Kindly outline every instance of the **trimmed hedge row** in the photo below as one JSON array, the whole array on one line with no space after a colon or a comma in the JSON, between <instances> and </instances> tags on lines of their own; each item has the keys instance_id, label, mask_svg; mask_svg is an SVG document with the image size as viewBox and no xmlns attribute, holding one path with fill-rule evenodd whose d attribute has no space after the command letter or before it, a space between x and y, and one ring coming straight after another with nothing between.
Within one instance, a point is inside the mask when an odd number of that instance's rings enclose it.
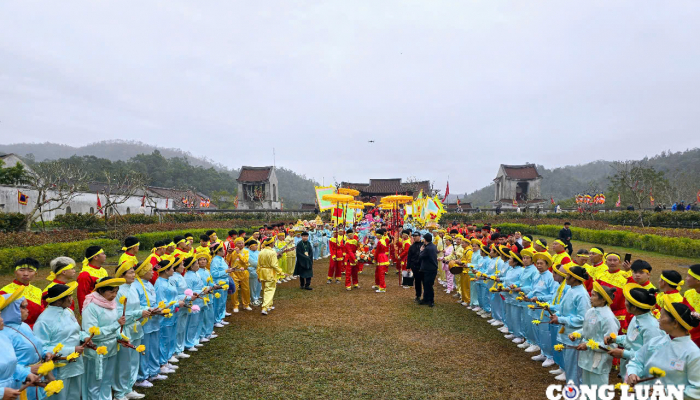
<instances>
[{"instance_id":1,"label":"trimmed hedge row","mask_svg":"<svg viewBox=\"0 0 700 400\"><path fill-rule=\"evenodd\" d=\"M663 254L685 257L700 257L700 240L685 238L667 237L648 234L640 234L626 231L606 230L599 230L580 228L571 228L573 239L598 244L624 247L656 252ZM531 225L510 223L496 224L503 233L509 234L519 231L523 233L553 237L557 237L561 227L557 225Z\"/></svg>"},{"instance_id":2,"label":"trimmed hedge row","mask_svg":"<svg viewBox=\"0 0 700 400\"><path fill-rule=\"evenodd\" d=\"M83 260L86 248L93 245L98 245L104 248L105 253L109 256L115 256L121 252L122 242L112 239L93 239L71 242L46 244L40 246L16 247L0 249L0 273L10 272L15 262L21 258L30 257L36 259L44 266L48 266L51 260L58 256L69 256L79 263ZM202 229L180 230L160 232L153 232L133 235L139 239L141 250L150 250L156 241L166 239L171 239L176 236L190 233L195 236L195 245L199 246L199 235L204 234L208 230ZM223 240L228 236L228 229L215 229L219 238ZM255 230L251 229L243 229L250 235Z\"/></svg>"},{"instance_id":3,"label":"trimmed hedge row","mask_svg":"<svg viewBox=\"0 0 700 400\"><path fill-rule=\"evenodd\" d=\"M7 272L11 271L13 266L16 261L22 258L29 257L36 259L44 266L48 266L51 260L58 256L67 256L72 258L79 263L83 260L86 248L93 245L100 245L108 256L116 255L121 247L120 241L108 239L96 239L71 242L47 244L46 245L25 247L17 247L0 249L0 272ZM77 268L81 268L78 264Z\"/></svg>"}]
</instances>

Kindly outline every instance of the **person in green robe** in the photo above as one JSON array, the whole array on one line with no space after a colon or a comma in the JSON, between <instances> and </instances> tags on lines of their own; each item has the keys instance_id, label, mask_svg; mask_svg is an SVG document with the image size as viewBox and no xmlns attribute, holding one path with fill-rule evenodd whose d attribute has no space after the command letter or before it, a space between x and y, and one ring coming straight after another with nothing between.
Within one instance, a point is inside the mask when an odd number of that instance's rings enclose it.
<instances>
[{"instance_id":1,"label":"person in green robe","mask_svg":"<svg viewBox=\"0 0 700 400\"><path fill-rule=\"evenodd\" d=\"M309 239L309 233L304 231L301 235L302 239L296 246L296 260L294 272L293 274L300 277L300 289L313 290L310 286L311 279L313 276L313 247Z\"/></svg>"}]
</instances>

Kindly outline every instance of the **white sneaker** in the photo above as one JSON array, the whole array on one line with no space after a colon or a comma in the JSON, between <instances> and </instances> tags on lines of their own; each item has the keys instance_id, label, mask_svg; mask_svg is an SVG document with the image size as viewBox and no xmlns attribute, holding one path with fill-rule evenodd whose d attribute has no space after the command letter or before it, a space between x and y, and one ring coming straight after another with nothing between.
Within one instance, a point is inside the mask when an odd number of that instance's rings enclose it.
<instances>
[{"instance_id":1,"label":"white sneaker","mask_svg":"<svg viewBox=\"0 0 700 400\"><path fill-rule=\"evenodd\" d=\"M476 306L470 309L474 310L472 311L478 312L482 310L479 306Z\"/></svg>"},{"instance_id":2,"label":"white sneaker","mask_svg":"<svg viewBox=\"0 0 700 400\"><path fill-rule=\"evenodd\" d=\"M185 350L191 352L196 352L199 350L195 347L191 347L191 348Z\"/></svg>"},{"instance_id":3,"label":"white sneaker","mask_svg":"<svg viewBox=\"0 0 700 400\"><path fill-rule=\"evenodd\" d=\"M173 355L168 361L168 363L172 364L180 362L179 361L179 359L175 356L177 355Z\"/></svg>"},{"instance_id":4,"label":"white sneaker","mask_svg":"<svg viewBox=\"0 0 700 400\"><path fill-rule=\"evenodd\" d=\"M530 347L526 348L525 352L529 353L536 352L540 351L540 350L539 346L535 345L530 345Z\"/></svg>"},{"instance_id":5,"label":"white sneaker","mask_svg":"<svg viewBox=\"0 0 700 400\"><path fill-rule=\"evenodd\" d=\"M163 374L170 374L175 372L175 370L168 368L165 366L164 366L160 368L160 373Z\"/></svg>"},{"instance_id":6,"label":"white sneaker","mask_svg":"<svg viewBox=\"0 0 700 400\"><path fill-rule=\"evenodd\" d=\"M459 303L463 306L467 307L467 309L471 309L471 308L468 303L464 302Z\"/></svg>"},{"instance_id":7,"label":"white sneaker","mask_svg":"<svg viewBox=\"0 0 700 400\"><path fill-rule=\"evenodd\" d=\"M201 343L205 343L210 341L210 340L206 338L202 338L198 341Z\"/></svg>"},{"instance_id":8,"label":"white sneaker","mask_svg":"<svg viewBox=\"0 0 700 400\"><path fill-rule=\"evenodd\" d=\"M557 368L559 369L549 371L550 374L559 375L564 373L564 369L563 371L561 368Z\"/></svg>"},{"instance_id":9,"label":"white sneaker","mask_svg":"<svg viewBox=\"0 0 700 400\"><path fill-rule=\"evenodd\" d=\"M197 344L193 347L200 348L205 346L201 344Z\"/></svg>"},{"instance_id":10,"label":"white sneaker","mask_svg":"<svg viewBox=\"0 0 700 400\"><path fill-rule=\"evenodd\" d=\"M142 380L144 381L136 382L134 386L139 387L148 388L153 387L153 384L147 380ZM150 379L154 379L156 378L152 378Z\"/></svg>"},{"instance_id":11,"label":"white sneaker","mask_svg":"<svg viewBox=\"0 0 700 400\"><path fill-rule=\"evenodd\" d=\"M496 321L495 320L495 319L490 319L486 322L490 324Z\"/></svg>"},{"instance_id":12,"label":"white sneaker","mask_svg":"<svg viewBox=\"0 0 700 400\"><path fill-rule=\"evenodd\" d=\"M230 323L226 321L221 321L221 324L225 325L229 325Z\"/></svg>"},{"instance_id":13,"label":"white sneaker","mask_svg":"<svg viewBox=\"0 0 700 400\"><path fill-rule=\"evenodd\" d=\"M499 331L500 332L505 334L510 333L507 327L504 326L498 329Z\"/></svg>"},{"instance_id":14,"label":"white sneaker","mask_svg":"<svg viewBox=\"0 0 700 400\"><path fill-rule=\"evenodd\" d=\"M270 306L269 309L269 310L273 310L276 308L274 306Z\"/></svg>"},{"instance_id":15,"label":"white sneaker","mask_svg":"<svg viewBox=\"0 0 700 400\"><path fill-rule=\"evenodd\" d=\"M169 363L165 366L169 369L173 370L177 370L179 367L175 365L173 365Z\"/></svg>"},{"instance_id":16,"label":"white sneaker","mask_svg":"<svg viewBox=\"0 0 700 400\"><path fill-rule=\"evenodd\" d=\"M504 336L506 339L510 339L509 340L514 338L514 335L512 334L507 334Z\"/></svg>"},{"instance_id":17,"label":"white sneaker","mask_svg":"<svg viewBox=\"0 0 700 400\"><path fill-rule=\"evenodd\" d=\"M554 360L550 358L547 358L542 365L542 367L546 367L544 368L550 367L555 364Z\"/></svg>"},{"instance_id":18,"label":"white sneaker","mask_svg":"<svg viewBox=\"0 0 700 400\"><path fill-rule=\"evenodd\" d=\"M132 392L128 393L126 396L127 399L141 399L145 397L145 395L132 390Z\"/></svg>"},{"instance_id":19,"label":"white sneaker","mask_svg":"<svg viewBox=\"0 0 700 400\"><path fill-rule=\"evenodd\" d=\"M544 354L539 354L539 355L531 357L532 360L537 361L542 361L546 360L546 356L542 355Z\"/></svg>"},{"instance_id":20,"label":"white sneaker","mask_svg":"<svg viewBox=\"0 0 700 400\"><path fill-rule=\"evenodd\" d=\"M244 310L248 311L252 311L252 309L249 305L248 307L244 308Z\"/></svg>"},{"instance_id":21,"label":"white sneaker","mask_svg":"<svg viewBox=\"0 0 700 400\"><path fill-rule=\"evenodd\" d=\"M262 310L261 313L263 315L268 315L268 311L266 310Z\"/></svg>"},{"instance_id":22,"label":"white sneaker","mask_svg":"<svg viewBox=\"0 0 700 400\"><path fill-rule=\"evenodd\" d=\"M238 313L239 311L239 309L238 308L234 308L233 311L233 313Z\"/></svg>"},{"instance_id":23,"label":"white sneaker","mask_svg":"<svg viewBox=\"0 0 700 400\"><path fill-rule=\"evenodd\" d=\"M563 373L559 375L554 378L555 380L562 381L566 381L566 377L565 373Z\"/></svg>"},{"instance_id":24,"label":"white sneaker","mask_svg":"<svg viewBox=\"0 0 700 400\"><path fill-rule=\"evenodd\" d=\"M213 326L217 328L222 328L226 326L221 323L217 323Z\"/></svg>"},{"instance_id":25,"label":"white sneaker","mask_svg":"<svg viewBox=\"0 0 700 400\"><path fill-rule=\"evenodd\" d=\"M168 376L159 374L155 376L149 378L149 380L153 381L162 380L166 380Z\"/></svg>"},{"instance_id":26,"label":"white sneaker","mask_svg":"<svg viewBox=\"0 0 700 400\"><path fill-rule=\"evenodd\" d=\"M225 312L225 316L231 316L232 314L228 312Z\"/></svg>"},{"instance_id":27,"label":"white sneaker","mask_svg":"<svg viewBox=\"0 0 700 400\"><path fill-rule=\"evenodd\" d=\"M522 343L518 344L517 348L525 349L529 347L531 345L527 342L525 341Z\"/></svg>"},{"instance_id":28,"label":"white sneaker","mask_svg":"<svg viewBox=\"0 0 700 400\"><path fill-rule=\"evenodd\" d=\"M494 321L490 323L490 325L495 326L499 326L499 321L495 320Z\"/></svg>"},{"instance_id":29,"label":"white sneaker","mask_svg":"<svg viewBox=\"0 0 700 400\"><path fill-rule=\"evenodd\" d=\"M526 339L522 338L516 337L518 338L513 339L513 343L520 344L524 343Z\"/></svg>"},{"instance_id":30,"label":"white sneaker","mask_svg":"<svg viewBox=\"0 0 700 400\"><path fill-rule=\"evenodd\" d=\"M490 318L491 318L491 314L487 313L485 313L480 316L485 319Z\"/></svg>"},{"instance_id":31,"label":"white sneaker","mask_svg":"<svg viewBox=\"0 0 700 400\"><path fill-rule=\"evenodd\" d=\"M496 323L492 325L496 326L500 326L505 324L502 321L498 320L495 322Z\"/></svg>"},{"instance_id":32,"label":"white sneaker","mask_svg":"<svg viewBox=\"0 0 700 400\"><path fill-rule=\"evenodd\" d=\"M216 338L219 336L216 334L212 334L207 338L212 339Z\"/></svg>"},{"instance_id":33,"label":"white sneaker","mask_svg":"<svg viewBox=\"0 0 700 400\"><path fill-rule=\"evenodd\" d=\"M177 355L177 357L181 359L190 358L190 355L187 354L183 352Z\"/></svg>"}]
</instances>

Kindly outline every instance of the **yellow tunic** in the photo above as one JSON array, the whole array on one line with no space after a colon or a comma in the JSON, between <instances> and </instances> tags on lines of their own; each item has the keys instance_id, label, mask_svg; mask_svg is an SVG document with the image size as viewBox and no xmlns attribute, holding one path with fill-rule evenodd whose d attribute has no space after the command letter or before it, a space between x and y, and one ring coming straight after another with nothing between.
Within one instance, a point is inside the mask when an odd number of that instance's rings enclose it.
<instances>
[{"instance_id":1,"label":"yellow tunic","mask_svg":"<svg viewBox=\"0 0 700 400\"><path fill-rule=\"evenodd\" d=\"M257 271L258 277L261 282L270 281L277 281L277 275L283 275L283 272L279 266L276 252L272 248L266 247L259 254Z\"/></svg>"}]
</instances>

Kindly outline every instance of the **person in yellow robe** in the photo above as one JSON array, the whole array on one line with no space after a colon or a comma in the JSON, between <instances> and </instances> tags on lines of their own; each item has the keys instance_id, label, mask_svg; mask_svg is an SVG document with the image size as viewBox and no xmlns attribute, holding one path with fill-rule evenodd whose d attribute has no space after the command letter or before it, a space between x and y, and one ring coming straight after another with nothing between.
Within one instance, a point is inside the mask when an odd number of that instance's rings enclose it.
<instances>
[{"instance_id":1,"label":"person in yellow robe","mask_svg":"<svg viewBox=\"0 0 700 400\"><path fill-rule=\"evenodd\" d=\"M276 240L273 238L267 238L261 243L262 249L259 254L257 271L258 279L261 283L263 296L262 315L268 315L268 312L274 309L273 301L278 277L286 275L279 266L277 252L271 247Z\"/></svg>"},{"instance_id":2,"label":"person in yellow robe","mask_svg":"<svg viewBox=\"0 0 700 400\"><path fill-rule=\"evenodd\" d=\"M234 240L234 249L226 255L226 261L234 271L230 274L236 286L236 291L232 294L233 313L239 312L239 304L242 303L244 310L251 311L250 302L250 291L248 265L249 267L249 251L244 247L245 241L241 236ZM239 293L242 298L239 303Z\"/></svg>"}]
</instances>

